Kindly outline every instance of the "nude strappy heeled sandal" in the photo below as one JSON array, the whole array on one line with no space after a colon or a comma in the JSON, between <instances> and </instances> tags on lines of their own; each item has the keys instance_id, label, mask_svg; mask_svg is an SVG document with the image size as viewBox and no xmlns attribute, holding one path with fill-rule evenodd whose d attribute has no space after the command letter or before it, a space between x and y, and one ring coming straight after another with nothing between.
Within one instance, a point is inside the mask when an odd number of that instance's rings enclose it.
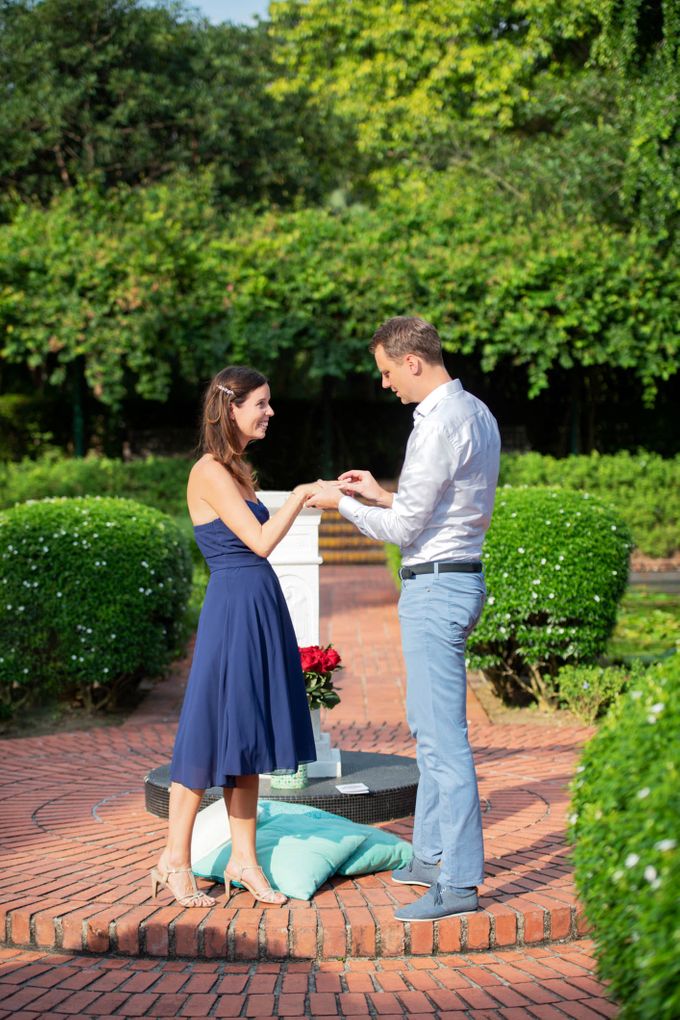
<instances>
[{"instance_id":1,"label":"nude strappy heeled sandal","mask_svg":"<svg viewBox=\"0 0 680 1020\"><path fill-rule=\"evenodd\" d=\"M272 904L281 905L287 902L288 897L276 890L274 890L268 882L265 889L257 890L243 877L243 873L250 870L259 871L266 878L262 869L258 864L251 866L242 866L238 874L234 874L225 869L224 874L226 903L228 904L232 894L232 883L238 883L254 896L256 901Z\"/></svg>"},{"instance_id":2,"label":"nude strappy heeled sandal","mask_svg":"<svg viewBox=\"0 0 680 1020\"><path fill-rule=\"evenodd\" d=\"M150 872L152 897L156 898L159 885L167 888L182 907L200 907L207 908L215 905L215 899L198 890L195 877L190 867L176 868L169 868L164 872L158 867L154 867ZM170 886L168 879L171 874L190 874L192 892L181 897L176 895ZM198 901L208 899L208 903Z\"/></svg>"}]
</instances>

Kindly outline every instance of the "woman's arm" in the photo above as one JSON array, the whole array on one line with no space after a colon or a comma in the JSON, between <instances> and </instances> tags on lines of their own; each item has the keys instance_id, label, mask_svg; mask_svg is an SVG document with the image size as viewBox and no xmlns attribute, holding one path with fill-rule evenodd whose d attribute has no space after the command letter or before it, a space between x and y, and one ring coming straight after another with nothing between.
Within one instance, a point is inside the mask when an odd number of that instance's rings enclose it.
<instances>
[{"instance_id":1,"label":"woman's arm","mask_svg":"<svg viewBox=\"0 0 680 1020\"><path fill-rule=\"evenodd\" d=\"M281 508L262 525L244 500L233 478L223 466L214 460L207 460L194 467L194 495L206 502L229 528L257 555L267 557L286 534L308 498L316 489L316 484L297 485Z\"/></svg>"}]
</instances>

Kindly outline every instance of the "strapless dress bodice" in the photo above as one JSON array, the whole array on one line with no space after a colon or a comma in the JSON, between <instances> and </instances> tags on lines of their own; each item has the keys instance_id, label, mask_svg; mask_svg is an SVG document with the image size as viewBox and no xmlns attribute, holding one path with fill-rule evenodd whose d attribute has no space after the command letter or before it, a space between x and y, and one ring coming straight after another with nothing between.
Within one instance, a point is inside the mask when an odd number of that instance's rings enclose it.
<instances>
[{"instance_id":1,"label":"strapless dress bodice","mask_svg":"<svg viewBox=\"0 0 680 1020\"><path fill-rule=\"evenodd\" d=\"M253 552L219 517L205 524L194 526L194 534L196 542L211 572L239 567L257 566L267 562L266 559ZM261 502L248 500L247 503L258 520L262 523L269 519L269 511Z\"/></svg>"}]
</instances>

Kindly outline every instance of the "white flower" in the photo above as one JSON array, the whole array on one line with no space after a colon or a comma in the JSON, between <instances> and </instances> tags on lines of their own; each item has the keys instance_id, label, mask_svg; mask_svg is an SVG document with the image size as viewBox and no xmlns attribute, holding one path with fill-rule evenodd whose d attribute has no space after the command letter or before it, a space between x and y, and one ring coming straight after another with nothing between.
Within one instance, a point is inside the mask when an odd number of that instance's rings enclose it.
<instances>
[{"instance_id":1,"label":"white flower","mask_svg":"<svg viewBox=\"0 0 680 1020\"><path fill-rule=\"evenodd\" d=\"M621 869L617 869L613 874L612 876L613 880L618 882L623 877L624 873Z\"/></svg>"},{"instance_id":2,"label":"white flower","mask_svg":"<svg viewBox=\"0 0 680 1020\"><path fill-rule=\"evenodd\" d=\"M569 817L569 823L573 825L577 822L578 818L578 814L576 813L572 813Z\"/></svg>"},{"instance_id":3,"label":"white flower","mask_svg":"<svg viewBox=\"0 0 680 1020\"><path fill-rule=\"evenodd\" d=\"M656 703L650 707L650 712L657 714L664 710L664 703Z\"/></svg>"},{"instance_id":4,"label":"white flower","mask_svg":"<svg viewBox=\"0 0 680 1020\"><path fill-rule=\"evenodd\" d=\"M537 585L541 583L541 579L539 578L540 579L535 579L531 582L535 585Z\"/></svg>"},{"instance_id":5,"label":"white flower","mask_svg":"<svg viewBox=\"0 0 680 1020\"><path fill-rule=\"evenodd\" d=\"M616 525L612 525L611 528L612 531L616 531L617 529Z\"/></svg>"},{"instance_id":6,"label":"white flower","mask_svg":"<svg viewBox=\"0 0 680 1020\"><path fill-rule=\"evenodd\" d=\"M636 865L639 861L639 855L632 853L626 857L625 862L626 867L630 869Z\"/></svg>"},{"instance_id":7,"label":"white flower","mask_svg":"<svg viewBox=\"0 0 680 1020\"><path fill-rule=\"evenodd\" d=\"M654 849L658 850L663 852L671 850L675 848L677 844L675 839L671 838L667 838L660 841L656 843Z\"/></svg>"},{"instance_id":8,"label":"white flower","mask_svg":"<svg viewBox=\"0 0 680 1020\"><path fill-rule=\"evenodd\" d=\"M495 597L493 596L489 596L487 600L487 601L489 605L493 605L495 602ZM162 587L162 583L158 586Z\"/></svg>"},{"instance_id":9,"label":"white flower","mask_svg":"<svg viewBox=\"0 0 680 1020\"><path fill-rule=\"evenodd\" d=\"M542 557L540 561L541 565L545 565L546 563L547 562L545 557Z\"/></svg>"},{"instance_id":10,"label":"white flower","mask_svg":"<svg viewBox=\"0 0 680 1020\"><path fill-rule=\"evenodd\" d=\"M548 597L551 599L553 599L555 598L555 594L554 593L550 593Z\"/></svg>"},{"instance_id":11,"label":"white flower","mask_svg":"<svg viewBox=\"0 0 680 1020\"><path fill-rule=\"evenodd\" d=\"M561 568L559 564L556 564L555 567L555 569L559 571Z\"/></svg>"},{"instance_id":12,"label":"white flower","mask_svg":"<svg viewBox=\"0 0 680 1020\"><path fill-rule=\"evenodd\" d=\"M600 601L600 596L596 595L595 594L594 599L595 601L599 603Z\"/></svg>"},{"instance_id":13,"label":"white flower","mask_svg":"<svg viewBox=\"0 0 680 1020\"><path fill-rule=\"evenodd\" d=\"M655 881L657 877L657 871L653 866L649 865L644 870L644 876L647 881L651 883Z\"/></svg>"},{"instance_id":14,"label":"white flower","mask_svg":"<svg viewBox=\"0 0 680 1020\"><path fill-rule=\"evenodd\" d=\"M521 554L524 554L525 550L523 547L518 547L517 551Z\"/></svg>"},{"instance_id":15,"label":"white flower","mask_svg":"<svg viewBox=\"0 0 680 1020\"><path fill-rule=\"evenodd\" d=\"M630 696L635 700L637 700L642 696L642 692L639 690L634 690L630 692Z\"/></svg>"},{"instance_id":16,"label":"white flower","mask_svg":"<svg viewBox=\"0 0 680 1020\"><path fill-rule=\"evenodd\" d=\"M650 793L650 787L644 787L636 793L637 799L645 799Z\"/></svg>"},{"instance_id":17,"label":"white flower","mask_svg":"<svg viewBox=\"0 0 680 1020\"><path fill-rule=\"evenodd\" d=\"M582 685L582 687L584 690L588 690L590 688L590 684L586 681L584 681Z\"/></svg>"}]
</instances>

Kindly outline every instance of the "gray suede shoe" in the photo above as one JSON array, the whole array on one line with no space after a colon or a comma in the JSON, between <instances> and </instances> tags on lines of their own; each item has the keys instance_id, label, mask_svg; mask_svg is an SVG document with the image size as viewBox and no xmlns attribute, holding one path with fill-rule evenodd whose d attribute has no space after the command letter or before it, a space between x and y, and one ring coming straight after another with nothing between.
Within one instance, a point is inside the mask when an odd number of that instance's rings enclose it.
<instances>
[{"instance_id":1,"label":"gray suede shoe","mask_svg":"<svg viewBox=\"0 0 680 1020\"><path fill-rule=\"evenodd\" d=\"M396 883L417 885L428 887L436 883L440 874L440 870L439 865L426 863L414 856L406 866L392 872L392 881Z\"/></svg>"},{"instance_id":2,"label":"gray suede shoe","mask_svg":"<svg viewBox=\"0 0 680 1020\"><path fill-rule=\"evenodd\" d=\"M421 898L407 905L397 908L394 915L397 920L410 922L439 920L467 912L476 911L478 907L478 897L475 890L465 895L458 894L435 882Z\"/></svg>"}]
</instances>

